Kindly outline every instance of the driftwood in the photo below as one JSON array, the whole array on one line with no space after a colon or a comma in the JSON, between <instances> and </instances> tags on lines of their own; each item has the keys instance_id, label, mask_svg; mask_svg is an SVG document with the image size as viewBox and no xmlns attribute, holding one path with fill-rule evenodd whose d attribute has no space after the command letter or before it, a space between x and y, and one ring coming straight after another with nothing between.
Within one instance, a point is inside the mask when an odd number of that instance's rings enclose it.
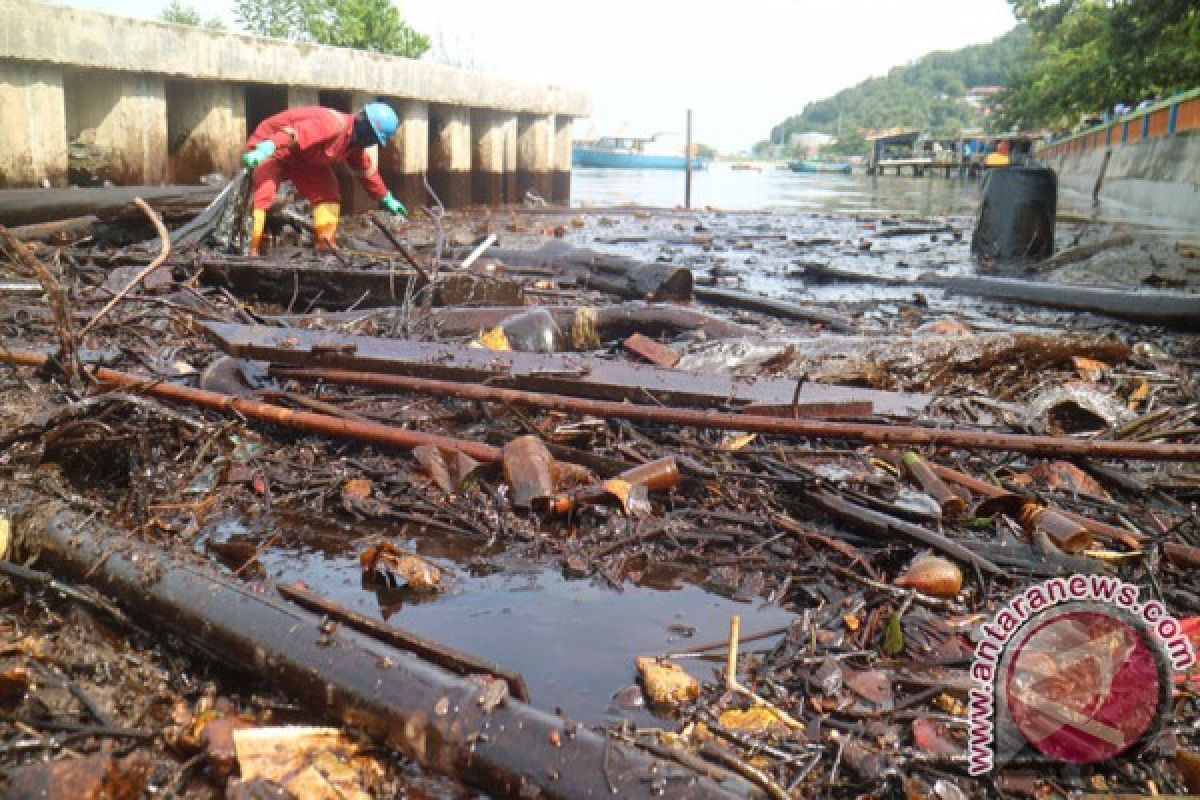
<instances>
[{"instance_id":1,"label":"driftwood","mask_svg":"<svg viewBox=\"0 0 1200 800\"><path fill-rule=\"evenodd\" d=\"M814 309L787 302L732 289L696 286L694 292L697 299L708 304L729 308L738 308L762 313L783 319L815 323L827 326L832 330L845 333L853 332L857 329L847 318L831 312Z\"/></svg>"},{"instance_id":2,"label":"driftwood","mask_svg":"<svg viewBox=\"0 0 1200 800\"><path fill-rule=\"evenodd\" d=\"M124 187L61 189L0 189L0 225L26 225L88 215L110 218L129 214L133 197L143 197L155 211L168 217L189 218L199 212L216 196L220 187L198 186L128 186ZM133 215L140 218L141 212L134 210Z\"/></svg>"},{"instance_id":3,"label":"driftwood","mask_svg":"<svg viewBox=\"0 0 1200 800\"><path fill-rule=\"evenodd\" d=\"M971 276L941 278L937 284L949 292L993 299L1075 311L1085 311L1147 324L1160 325L1185 330L1200 330L1200 295L1165 291L1134 291L1120 289L1034 282L1015 279Z\"/></svg>"},{"instance_id":4,"label":"driftwood","mask_svg":"<svg viewBox=\"0 0 1200 800\"><path fill-rule=\"evenodd\" d=\"M689 269L662 262L646 262L620 255L607 254L587 249L576 248L558 241L549 243L537 250L490 248L485 255L515 267L538 267L553 270L560 276L574 280L578 285L595 289L629 299L685 303L691 301L693 296L693 275Z\"/></svg>"},{"instance_id":5,"label":"driftwood","mask_svg":"<svg viewBox=\"0 0 1200 800\"><path fill-rule=\"evenodd\" d=\"M423 765L451 775L498 797L574 798L607 795L635 798L733 798L750 794L749 785L735 781L718 783L507 696L494 706L483 687L360 632L341 627L331 630L321 617L282 600L269 584L248 588L97 523L44 498L25 496L16 517L14 540L21 559L34 555L58 575L89 583L157 629L169 631L211 656L274 682L309 709L365 732Z\"/></svg>"}]
</instances>

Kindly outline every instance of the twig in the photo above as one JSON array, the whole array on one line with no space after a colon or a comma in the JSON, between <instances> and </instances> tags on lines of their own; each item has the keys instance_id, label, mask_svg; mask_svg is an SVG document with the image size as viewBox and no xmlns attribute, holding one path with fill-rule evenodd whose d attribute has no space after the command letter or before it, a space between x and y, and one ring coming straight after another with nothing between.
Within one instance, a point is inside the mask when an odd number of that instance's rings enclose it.
<instances>
[{"instance_id":1,"label":"twig","mask_svg":"<svg viewBox=\"0 0 1200 800\"><path fill-rule=\"evenodd\" d=\"M730 630L729 648L726 671L726 688L738 694L748 697L757 705L764 707L773 713L779 720L792 729L803 729L803 725L784 710L764 699L739 683L736 676L738 651L740 631L740 615L733 615L731 619Z\"/></svg>"},{"instance_id":2,"label":"twig","mask_svg":"<svg viewBox=\"0 0 1200 800\"><path fill-rule=\"evenodd\" d=\"M0 225L0 236L4 241L6 248L35 276L45 292L54 317L56 330L60 343L60 366L70 385L78 385L85 374L82 370L77 351L77 339L72 332L70 312L67 301L67 293L54 276L29 248L7 229Z\"/></svg>"},{"instance_id":3,"label":"twig","mask_svg":"<svg viewBox=\"0 0 1200 800\"><path fill-rule=\"evenodd\" d=\"M149 206L146 202L139 197L134 197L133 202L151 221L156 228L161 246L159 254L144 268L121 290L87 323L79 334L80 338L85 337L105 315L132 290L139 285L153 272L157 269L171 256L171 242L170 235L159 217Z\"/></svg>"},{"instance_id":4,"label":"twig","mask_svg":"<svg viewBox=\"0 0 1200 800\"><path fill-rule=\"evenodd\" d=\"M496 234L490 234L487 238L476 247L463 261L460 266L461 269L466 270L489 248L498 240Z\"/></svg>"}]
</instances>

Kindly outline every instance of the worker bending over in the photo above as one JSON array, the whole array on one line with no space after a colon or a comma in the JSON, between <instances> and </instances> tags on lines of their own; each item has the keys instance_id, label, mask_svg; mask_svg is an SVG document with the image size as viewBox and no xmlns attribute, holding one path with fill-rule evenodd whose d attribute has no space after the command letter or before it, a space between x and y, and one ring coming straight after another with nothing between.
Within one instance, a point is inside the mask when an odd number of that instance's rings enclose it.
<instances>
[{"instance_id":1,"label":"worker bending over","mask_svg":"<svg viewBox=\"0 0 1200 800\"><path fill-rule=\"evenodd\" d=\"M344 160L360 179L366 192L392 214L407 216L407 210L389 191L379 175L377 157L366 149L374 146L385 147L395 134L399 123L396 113L387 103L367 103L356 116L325 107L305 107L288 110L267 118L257 127L247 143L247 150L242 159L246 168L253 171L253 225L251 255L262 255L266 213L274 200L280 180L291 179L298 192L312 204L316 249L331 250L335 245L340 212L340 191L331 165Z\"/></svg>"}]
</instances>

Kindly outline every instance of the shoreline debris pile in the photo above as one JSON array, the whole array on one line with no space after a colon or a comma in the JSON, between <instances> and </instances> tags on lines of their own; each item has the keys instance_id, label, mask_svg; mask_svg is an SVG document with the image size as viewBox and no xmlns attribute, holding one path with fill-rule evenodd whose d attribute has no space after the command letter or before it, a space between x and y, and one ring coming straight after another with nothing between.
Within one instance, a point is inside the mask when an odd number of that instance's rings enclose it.
<instances>
[{"instance_id":1,"label":"shoreline debris pile","mask_svg":"<svg viewBox=\"0 0 1200 800\"><path fill-rule=\"evenodd\" d=\"M1181 622L1175 638L1200 634L1199 413L1195 295L1175 291L1055 286L1017 274L973 274L961 219L604 209L509 208L427 213L400 228L370 217L349 223L334 253L312 254L297 215L280 211L272 256L254 260L205 245L203 232L173 243L157 211L137 203L158 239L129 247L94 237L92 223L24 236L0 227L0 384L5 502L0 534L0 772L9 795L49 787L47 797L386 797L409 790L450 798L474 788L493 796L898 796L947 800L991 794L1031 797L1200 792L1197 673L1168 674L1163 724L1130 759L1071 767L1026 744L988 776L969 774L971 661L984 625L1025 586L1069 574L1121 579ZM684 606L673 622L632 614L576 651L530 644L522 671L475 647L470 632L506 626L504 616L449 618L435 635L405 629L413 609L433 609L476 591L481 578L551 573L611 594L698 587L736 610L717 640L701 642ZM547 687L611 699L604 713L541 704L538 691ZM610 651L624 655L619 676L584 667ZM629 650L649 629L664 649Z\"/></svg>"}]
</instances>

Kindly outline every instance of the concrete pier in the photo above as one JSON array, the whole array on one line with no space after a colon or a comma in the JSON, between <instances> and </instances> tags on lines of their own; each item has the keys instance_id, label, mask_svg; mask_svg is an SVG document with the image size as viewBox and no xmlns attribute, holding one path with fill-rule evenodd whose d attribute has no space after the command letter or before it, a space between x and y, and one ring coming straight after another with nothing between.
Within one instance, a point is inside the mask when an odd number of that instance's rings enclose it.
<instances>
[{"instance_id":1,"label":"concrete pier","mask_svg":"<svg viewBox=\"0 0 1200 800\"><path fill-rule=\"evenodd\" d=\"M523 115L518 120L517 167L517 189L521 199L530 191L548 202L551 202L552 164L554 148L554 115Z\"/></svg>"},{"instance_id":2,"label":"concrete pier","mask_svg":"<svg viewBox=\"0 0 1200 800\"><path fill-rule=\"evenodd\" d=\"M0 139L0 186L21 187L42 185L43 181L59 188L67 183L67 152L64 90L61 70L40 64L0 61L0 118L3 122L4 132Z\"/></svg>"},{"instance_id":3,"label":"concrete pier","mask_svg":"<svg viewBox=\"0 0 1200 800\"><path fill-rule=\"evenodd\" d=\"M475 202L519 202L529 189L548 201L568 199L572 120L589 112L586 96L557 86L518 83L429 62L134 19L23 0L0 0L0 116L6 127L0 142L0 188L66 184L71 162L77 177L131 185L194 181L210 172L234 173L248 134L264 119L287 108L320 104L349 111L374 98L391 101L403 121L394 145L378 155L381 173L395 195L412 208L430 203L424 184L426 173L446 206ZM354 210L361 205L361 191L345 183L342 200Z\"/></svg>"},{"instance_id":4,"label":"concrete pier","mask_svg":"<svg viewBox=\"0 0 1200 800\"><path fill-rule=\"evenodd\" d=\"M435 105L430 107L429 130L429 178L431 186L445 207L462 207L471 204L472 172L472 134L470 109L452 106Z\"/></svg>"},{"instance_id":5,"label":"concrete pier","mask_svg":"<svg viewBox=\"0 0 1200 800\"><path fill-rule=\"evenodd\" d=\"M169 82L166 88L168 153L169 157L169 182L181 184L197 183L202 176L213 173L232 174L240 167L240 159L247 136L244 90L232 84L189 82Z\"/></svg>"}]
</instances>

